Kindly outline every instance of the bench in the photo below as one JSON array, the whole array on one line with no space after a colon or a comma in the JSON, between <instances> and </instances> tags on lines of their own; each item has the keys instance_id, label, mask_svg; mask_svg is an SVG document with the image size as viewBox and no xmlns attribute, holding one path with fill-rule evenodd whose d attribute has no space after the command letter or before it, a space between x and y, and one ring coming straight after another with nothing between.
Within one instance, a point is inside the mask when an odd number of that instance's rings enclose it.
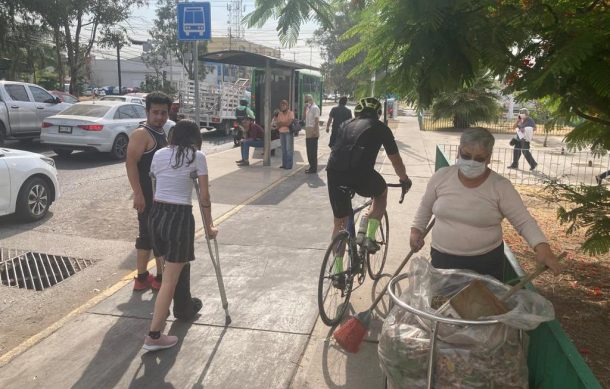
<instances>
[{"instance_id":1,"label":"bench","mask_svg":"<svg viewBox=\"0 0 610 389\"><path fill-rule=\"evenodd\" d=\"M279 138L277 139L271 140L270 145L270 155L273 156L275 155L275 150L280 148L281 147L281 143ZM260 156L263 157L264 155L264 147L254 147L254 149L260 151Z\"/></svg>"}]
</instances>

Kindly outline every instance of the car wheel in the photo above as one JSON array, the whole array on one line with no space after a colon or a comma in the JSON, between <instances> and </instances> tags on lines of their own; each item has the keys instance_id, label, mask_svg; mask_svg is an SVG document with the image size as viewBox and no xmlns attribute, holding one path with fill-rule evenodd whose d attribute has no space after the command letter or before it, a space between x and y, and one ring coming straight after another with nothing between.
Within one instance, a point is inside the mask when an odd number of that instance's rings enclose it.
<instances>
[{"instance_id":1,"label":"car wheel","mask_svg":"<svg viewBox=\"0 0 610 389\"><path fill-rule=\"evenodd\" d=\"M119 134L115 139L112 146L111 155L114 159L120 160L125 158L126 156L129 139L125 134Z\"/></svg>"},{"instance_id":2,"label":"car wheel","mask_svg":"<svg viewBox=\"0 0 610 389\"><path fill-rule=\"evenodd\" d=\"M31 177L24 183L19 192L16 209L19 218L25 221L36 221L42 219L47 213L51 204L51 188L49 183L45 180L39 177Z\"/></svg>"},{"instance_id":3,"label":"car wheel","mask_svg":"<svg viewBox=\"0 0 610 389\"><path fill-rule=\"evenodd\" d=\"M72 149L53 149L54 152L60 157L65 158L69 156L73 151Z\"/></svg>"}]
</instances>

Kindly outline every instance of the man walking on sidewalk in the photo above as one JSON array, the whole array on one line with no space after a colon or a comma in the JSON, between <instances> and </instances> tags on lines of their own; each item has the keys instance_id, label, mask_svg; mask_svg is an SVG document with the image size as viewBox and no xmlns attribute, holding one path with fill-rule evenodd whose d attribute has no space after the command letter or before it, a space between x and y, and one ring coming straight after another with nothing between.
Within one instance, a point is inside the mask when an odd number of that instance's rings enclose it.
<instances>
[{"instance_id":1,"label":"man walking on sidewalk","mask_svg":"<svg viewBox=\"0 0 610 389\"><path fill-rule=\"evenodd\" d=\"M156 258L157 274L156 278L149 274L147 267L151 254L152 247L148 227L148 219L153 200L153 192L151 179L149 175L152 158L156 151L166 146L168 142L163 127L167 121L170 108L173 102L168 96L160 92L152 92L146 96L146 110L147 120L132 132L127 149L126 168L129 181L133 191L133 207L137 212L139 232L135 245L137 252L137 276L134 281L134 290L138 291L150 288L159 290L162 276L163 258Z\"/></svg>"},{"instance_id":2,"label":"man walking on sidewalk","mask_svg":"<svg viewBox=\"0 0 610 389\"><path fill-rule=\"evenodd\" d=\"M533 133L536 129L536 125L532 118L528 116L528 110L524 107L520 112L518 120L516 124L517 130L517 138L515 138L513 157L513 162L508 167L508 169L517 169L519 164L519 160L522 153L530 166L530 170L536 170L537 164L530 152L530 144L533 139Z\"/></svg>"},{"instance_id":3,"label":"man walking on sidewalk","mask_svg":"<svg viewBox=\"0 0 610 389\"><path fill-rule=\"evenodd\" d=\"M309 167L304 173L313 174L317 173L317 157L318 149L319 129L320 109L315 103L312 95L309 94L305 96L305 101L306 105L304 113L305 121L306 143L307 156L309 165Z\"/></svg>"},{"instance_id":4,"label":"man walking on sidewalk","mask_svg":"<svg viewBox=\"0 0 610 389\"><path fill-rule=\"evenodd\" d=\"M351 110L346 107L347 101L347 97L343 96L339 99L339 104L331 109L328 120L326 126L326 132L329 133L329 128L332 124L332 130L329 143L329 147L333 148L332 147L335 142L337 135L338 130L342 123L352 118L352 114Z\"/></svg>"}]
</instances>

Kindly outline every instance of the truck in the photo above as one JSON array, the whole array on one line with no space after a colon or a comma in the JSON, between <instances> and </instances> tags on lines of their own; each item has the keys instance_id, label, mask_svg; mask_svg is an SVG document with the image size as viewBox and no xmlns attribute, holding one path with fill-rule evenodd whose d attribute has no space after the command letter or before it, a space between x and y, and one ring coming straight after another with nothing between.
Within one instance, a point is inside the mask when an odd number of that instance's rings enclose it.
<instances>
[{"instance_id":1,"label":"truck","mask_svg":"<svg viewBox=\"0 0 610 389\"><path fill-rule=\"evenodd\" d=\"M28 140L36 138L40 136L42 122L46 117L57 114L73 104L62 102L59 98L52 95L45 89L35 84L12 81L6 81L2 80L0 83L0 145L4 144L4 140L11 139Z\"/></svg>"},{"instance_id":2,"label":"truck","mask_svg":"<svg viewBox=\"0 0 610 389\"><path fill-rule=\"evenodd\" d=\"M240 98L250 100L249 93L247 89L250 83L249 79L238 79L235 83L223 82L218 85L203 82L199 82L200 126L209 130L215 129L221 131L225 135L231 135L234 131L234 123L237 119L236 114L236 109L239 105ZM179 109L179 116L182 118L195 120L195 103L194 82L190 80L178 83Z\"/></svg>"}]
</instances>

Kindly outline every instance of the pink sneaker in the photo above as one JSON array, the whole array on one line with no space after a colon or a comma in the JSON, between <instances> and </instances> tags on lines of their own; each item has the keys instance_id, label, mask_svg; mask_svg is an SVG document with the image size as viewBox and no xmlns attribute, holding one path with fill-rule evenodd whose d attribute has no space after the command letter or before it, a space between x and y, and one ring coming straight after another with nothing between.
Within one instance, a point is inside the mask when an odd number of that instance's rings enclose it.
<instances>
[{"instance_id":1,"label":"pink sneaker","mask_svg":"<svg viewBox=\"0 0 610 389\"><path fill-rule=\"evenodd\" d=\"M178 340L177 336L173 336L163 334L157 339L152 339L148 334L145 338L145 341L143 347L146 350L151 351L155 351L170 348L177 344Z\"/></svg>"}]
</instances>

